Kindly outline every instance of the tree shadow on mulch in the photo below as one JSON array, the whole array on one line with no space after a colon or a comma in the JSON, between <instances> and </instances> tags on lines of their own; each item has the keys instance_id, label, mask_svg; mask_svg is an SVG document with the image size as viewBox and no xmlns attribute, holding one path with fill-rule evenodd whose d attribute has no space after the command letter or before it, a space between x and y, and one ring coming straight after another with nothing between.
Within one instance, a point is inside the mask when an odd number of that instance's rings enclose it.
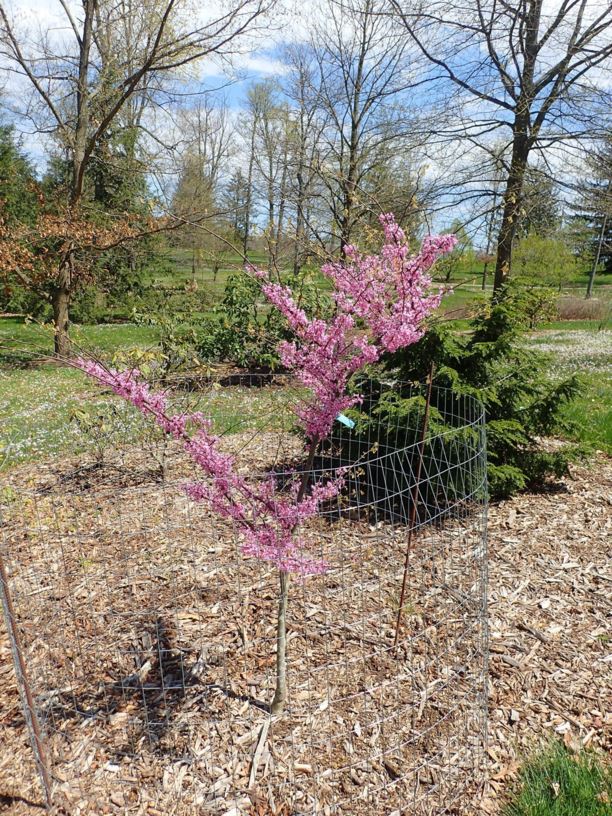
<instances>
[{"instance_id":1,"label":"tree shadow on mulch","mask_svg":"<svg viewBox=\"0 0 612 816\"><path fill-rule=\"evenodd\" d=\"M46 805L41 801L35 801L18 794L4 794L0 793L0 814L10 808L20 804L25 805L30 808L35 808L46 812L47 810Z\"/></svg>"},{"instance_id":2,"label":"tree shadow on mulch","mask_svg":"<svg viewBox=\"0 0 612 816\"><path fill-rule=\"evenodd\" d=\"M248 703L254 707L269 713L269 704L250 695L238 693L218 682L206 682L207 662L201 657L177 648L173 645L172 626L159 616L141 630L139 648L134 647L133 656L136 668L134 672L117 680L100 684L95 692L84 690L78 694L67 692L51 693L42 709L44 719L55 726L68 721L98 720L113 727L113 718L118 718L129 710L130 729L124 744L115 749L115 757L137 754L144 737L154 752L165 755L182 754L182 748L173 748L171 739L166 739L178 715L181 705L188 694L196 689L208 694L221 694L228 698ZM95 671L101 676L112 674L113 668L98 664ZM83 678L83 685L96 682L94 677Z\"/></svg>"}]
</instances>

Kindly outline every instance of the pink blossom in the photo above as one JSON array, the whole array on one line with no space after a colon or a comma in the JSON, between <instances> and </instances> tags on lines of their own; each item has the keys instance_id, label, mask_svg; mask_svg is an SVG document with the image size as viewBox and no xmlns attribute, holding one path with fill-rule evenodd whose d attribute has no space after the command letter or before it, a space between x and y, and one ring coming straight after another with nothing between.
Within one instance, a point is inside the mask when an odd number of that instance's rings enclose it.
<instances>
[{"instance_id":1,"label":"pink blossom","mask_svg":"<svg viewBox=\"0 0 612 816\"><path fill-rule=\"evenodd\" d=\"M311 396L294 409L308 436L308 449L313 455L319 441L327 435L339 414L362 401L360 396L347 394L350 376L379 359L383 351L395 351L421 339L424 319L439 305L441 295L430 293L431 280L427 273L437 258L456 244L454 236L426 237L419 253L411 258L404 233L390 214L380 217L386 241L378 255L362 255L355 246L345 246L345 260L326 264L321 270L333 283L336 314L329 320L310 318L296 302L289 288L269 281L265 272L252 269L269 301L284 315L296 338L278 345L282 363L309 391ZM325 562L312 556L300 532L305 522L317 515L322 504L339 495L345 473L338 471L332 480L312 484L308 492L297 477L286 494L278 494L274 477L252 481L236 472L234 457L218 449L219 438L211 432L211 421L200 412L171 414L166 394L152 392L137 369L122 371L108 369L94 361L79 359L76 365L154 420L165 433L180 441L186 454L200 470L203 478L184 485L185 493L195 502L206 502L217 514L234 522L241 536L243 554L275 564L280 570L305 575L325 571Z\"/></svg>"},{"instance_id":2,"label":"pink blossom","mask_svg":"<svg viewBox=\"0 0 612 816\"><path fill-rule=\"evenodd\" d=\"M284 315L295 335L295 341L281 343L278 349L281 361L311 393L310 398L295 409L309 439L316 442L328 434L338 414L359 402L360 397L347 395L350 376L367 365L376 362L384 351L392 352L416 342L422 337L424 320L440 304L441 294L430 293L431 279L427 273L437 258L452 249L457 241L453 235L425 237L419 254L411 257L405 235L391 213L379 216L385 238L381 252L375 255L362 255L354 245L345 246L345 260L325 264L321 271L332 281L337 312L331 320L310 319L296 303L290 289L268 281L265 271L255 270L256 277L261 280L263 294Z\"/></svg>"},{"instance_id":3,"label":"pink blossom","mask_svg":"<svg viewBox=\"0 0 612 816\"><path fill-rule=\"evenodd\" d=\"M169 414L168 400L164 394L152 392L147 384L141 380L137 369L118 371L91 360L78 359L75 364L92 377L132 404L145 415L151 416L164 431L182 443L183 448L203 474L204 479L190 482L184 486L185 493L195 502L207 502L215 512L235 523L243 540L242 549L245 555L274 563L279 569L304 575L320 573L326 569L325 562L309 555L306 543L299 536L299 526L317 514L321 504L337 495L343 482L340 476L325 483L318 483L313 486L309 495L298 501L298 489L292 489L288 496L276 496L274 476L252 482L236 472L234 457L218 450L219 437L211 433L211 423L202 413L182 414ZM189 433L188 428L195 428L195 432Z\"/></svg>"}]
</instances>

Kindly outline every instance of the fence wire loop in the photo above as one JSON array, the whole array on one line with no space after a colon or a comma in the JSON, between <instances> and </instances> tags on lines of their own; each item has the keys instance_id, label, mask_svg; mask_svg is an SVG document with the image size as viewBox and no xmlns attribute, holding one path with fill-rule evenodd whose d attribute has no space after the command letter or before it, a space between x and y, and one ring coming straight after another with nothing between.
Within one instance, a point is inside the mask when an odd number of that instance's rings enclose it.
<instances>
[{"instance_id":1,"label":"fence wire loop","mask_svg":"<svg viewBox=\"0 0 612 816\"><path fill-rule=\"evenodd\" d=\"M365 398L350 423L338 423L308 470L309 483L345 472L344 487L300 533L310 549L329 565L326 573L291 582L287 615L288 701L282 716L270 716L269 705L274 689L275 633L278 574L272 566L243 557L232 521L218 518L206 505L191 503L180 487L191 474L177 446L148 431L131 411L114 410L103 439L84 439L79 455L9 469L1 505L4 527L0 547L4 617L11 640L24 712L42 778L54 806L71 813L282 814L348 815L469 813L482 782L486 746L487 594L485 430L483 408L475 399L432 386L363 381L359 386ZM281 493L296 473L303 445L290 411L300 391L281 376L236 375L219 382L174 382L171 397L207 413L222 435L221 448L232 453L250 479L272 478Z\"/></svg>"}]
</instances>

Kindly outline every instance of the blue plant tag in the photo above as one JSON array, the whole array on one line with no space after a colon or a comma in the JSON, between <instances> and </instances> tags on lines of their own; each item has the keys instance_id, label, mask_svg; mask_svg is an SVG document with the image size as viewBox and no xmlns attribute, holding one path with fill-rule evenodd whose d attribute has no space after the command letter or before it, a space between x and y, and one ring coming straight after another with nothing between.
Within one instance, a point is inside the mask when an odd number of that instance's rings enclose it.
<instances>
[{"instance_id":1,"label":"blue plant tag","mask_svg":"<svg viewBox=\"0 0 612 816\"><path fill-rule=\"evenodd\" d=\"M337 420L350 429L353 429L355 426L355 422L343 414L339 414L337 417Z\"/></svg>"}]
</instances>

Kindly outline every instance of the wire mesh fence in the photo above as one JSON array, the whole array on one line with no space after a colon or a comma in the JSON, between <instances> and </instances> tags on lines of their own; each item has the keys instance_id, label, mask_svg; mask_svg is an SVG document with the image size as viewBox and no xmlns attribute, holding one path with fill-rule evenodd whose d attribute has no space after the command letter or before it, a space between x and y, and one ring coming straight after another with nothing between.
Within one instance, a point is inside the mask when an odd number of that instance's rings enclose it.
<instances>
[{"instance_id":1,"label":"wire mesh fence","mask_svg":"<svg viewBox=\"0 0 612 816\"><path fill-rule=\"evenodd\" d=\"M274 567L243 557L237 531L203 504L191 504L180 487L190 471L178 448L150 432L129 411L117 410L103 428L82 427L89 442L78 455L10 469L2 496L3 532L1 551L5 621L13 646L17 680L39 770L51 804L70 813L206 814L225 816L243 814L432 814L469 812L482 780L486 734L486 468L483 408L471 397L396 383L388 390L368 381L359 385L365 397L351 428L339 423L320 451L307 478L313 481L345 469L344 487L302 531L310 549L329 564L325 574L291 580L288 615L289 702L282 716L270 716L269 705L274 689L278 573ZM293 428L291 407L299 392L279 376L241 375L218 381L174 383L173 397L209 414L222 437L221 448L232 453L249 479L272 478L280 494L299 468L303 442ZM23 770L21 759L14 753L16 779Z\"/></svg>"}]
</instances>

